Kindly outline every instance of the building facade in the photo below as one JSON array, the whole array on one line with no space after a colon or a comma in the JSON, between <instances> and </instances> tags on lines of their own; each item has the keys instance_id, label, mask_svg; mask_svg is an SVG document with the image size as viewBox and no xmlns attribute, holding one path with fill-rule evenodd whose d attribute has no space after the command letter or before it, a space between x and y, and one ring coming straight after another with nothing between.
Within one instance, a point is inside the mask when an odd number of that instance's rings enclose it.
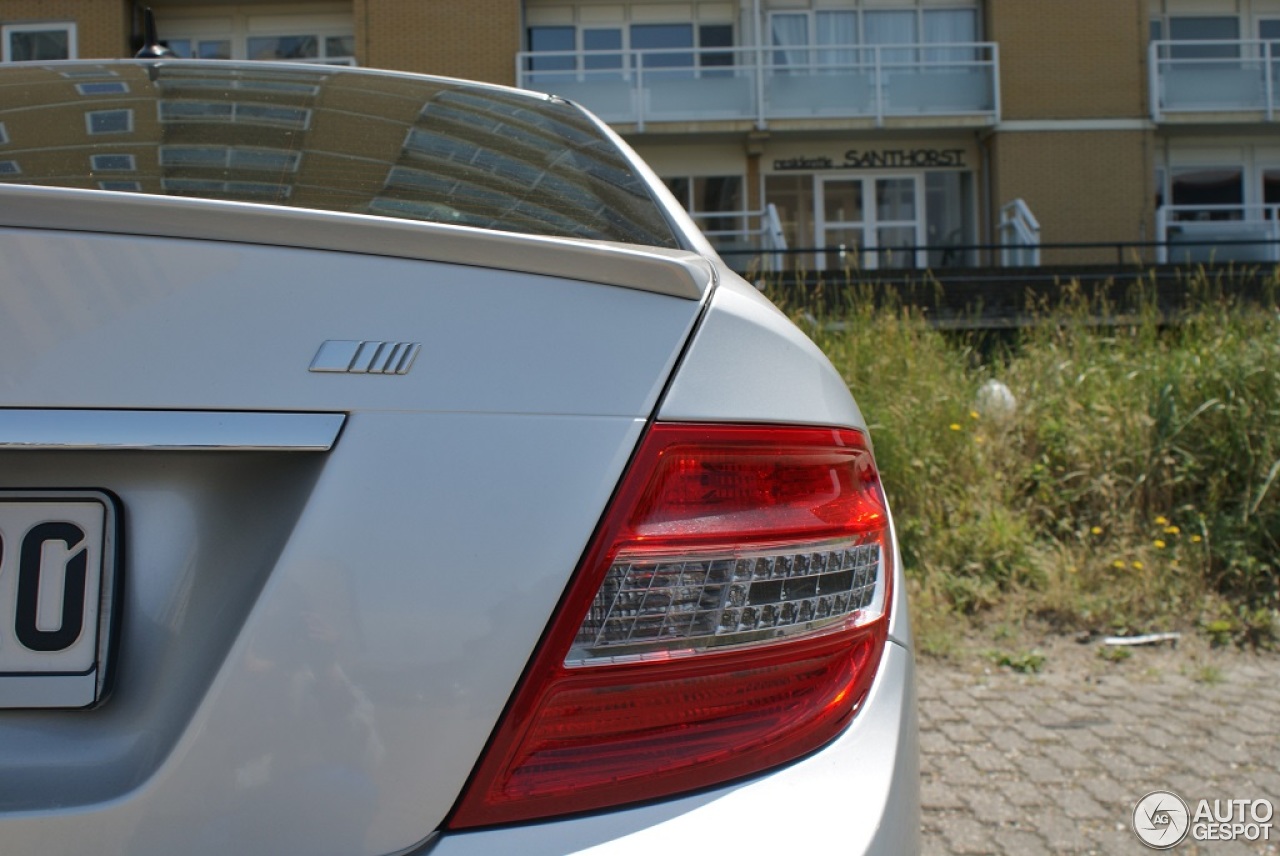
<instances>
[{"instance_id":1,"label":"building facade","mask_svg":"<svg viewBox=\"0 0 1280 856\"><path fill-rule=\"evenodd\" d=\"M152 0L161 39L181 56L354 64L471 78L551 92L582 102L608 122L644 156L732 262L819 270L945 267L985 263L1098 263L1224 259L1276 260L1280 223L1280 143L1276 122L1280 91L1280 0L802 0L238 0ZM3 61L128 56L138 44L142 4L133 0L0 0Z\"/></svg>"}]
</instances>

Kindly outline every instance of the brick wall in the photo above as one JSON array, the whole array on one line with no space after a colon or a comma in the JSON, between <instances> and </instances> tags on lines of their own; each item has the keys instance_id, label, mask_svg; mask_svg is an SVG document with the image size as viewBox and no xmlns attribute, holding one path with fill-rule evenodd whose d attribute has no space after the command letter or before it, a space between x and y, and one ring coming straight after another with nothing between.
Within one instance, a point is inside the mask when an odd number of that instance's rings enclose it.
<instances>
[{"instance_id":1,"label":"brick wall","mask_svg":"<svg viewBox=\"0 0 1280 856\"><path fill-rule=\"evenodd\" d=\"M1148 37L1147 0L987 0L986 38L999 42L1004 119L1044 119L1146 117L1146 48Z\"/></svg>"},{"instance_id":2,"label":"brick wall","mask_svg":"<svg viewBox=\"0 0 1280 856\"><path fill-rule=\"evenodd\" d=\"M1128 242L1150 240L1154 217L1151 135L1144 131L1054 131L1045 132L1004 132L992 139L994 196L997 206L1022 197L1040 222L1042 242ZM1117 259L1116 249L1045 252L1043 263L1114 263Z\"/></svg>"},{"instance_id":3,"label":"brick wall","mask_svg":"<svg viewBox=\"0 0 1280 856\"><path fill-rule=\"evenodd\" d=\"M0 4L0 23L6 24L46 22L55 23L77 23L78 57L83 58L118 58L131 56L129 41L131 5L123 0L8 0Z\"/></svg>"},{"instance_id":4,"label":"brick wall","mask_svg":"<svg viewBox=\"0 0 1280 856\"><path fill-rule=\"evenodd\" d=\"M356 0L355 7L357 44L363 51L361 63L368 66L475 79L513 86L515 77L514 58L520 47L520 0Z\"/></svg>"}]
</instances>

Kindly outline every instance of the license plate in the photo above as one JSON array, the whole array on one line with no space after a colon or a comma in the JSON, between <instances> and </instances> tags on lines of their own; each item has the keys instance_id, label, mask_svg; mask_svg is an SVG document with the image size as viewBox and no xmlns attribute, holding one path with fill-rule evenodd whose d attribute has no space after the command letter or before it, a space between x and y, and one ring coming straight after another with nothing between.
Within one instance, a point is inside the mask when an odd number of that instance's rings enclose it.
<instances>
[{"instance_id":1,"label":"license plate","mask_svg":"<svg viewBox=\"0 0 1280 856\"><path fill-rule=\"evenodd\" d=\"M103 491L0 491L0 709L29 708L86 708L102 700L106 683L116 588L117 517L114 499Z\"/></svg>"}]
</instances>

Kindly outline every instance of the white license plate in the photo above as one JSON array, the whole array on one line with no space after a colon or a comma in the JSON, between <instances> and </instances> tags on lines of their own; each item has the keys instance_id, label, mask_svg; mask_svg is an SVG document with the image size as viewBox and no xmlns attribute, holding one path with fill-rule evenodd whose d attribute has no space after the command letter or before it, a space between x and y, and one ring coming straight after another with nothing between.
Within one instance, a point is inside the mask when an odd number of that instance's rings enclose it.
<instances>
[{"instance_id":1,"label":"white license plate","mask_svg":"<svg viewBox=\"0 0 1280 856\"><path fill-rule=\"evenodd\" d=\"M86 708L102 700L106 682L116 578L116 509L112 497L100 491L0 491L0 709L27 708Z\"/></svg>"}]
</instances>

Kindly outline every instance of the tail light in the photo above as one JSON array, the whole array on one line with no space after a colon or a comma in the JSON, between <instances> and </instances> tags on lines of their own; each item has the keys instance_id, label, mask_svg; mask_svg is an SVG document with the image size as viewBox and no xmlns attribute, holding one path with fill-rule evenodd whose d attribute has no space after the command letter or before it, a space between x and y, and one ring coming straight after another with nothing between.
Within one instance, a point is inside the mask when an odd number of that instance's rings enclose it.
<instances>
[{"instance_id":1,"label":"tail light","mask_svg":"<svg viewBox=\"0 0 1280 856\"><path fill-rule=\"evenodd\" d=\"M648 431L533 660L449 822L456 829L589 810L696 789L760 771L815 750L843 729L866 697L886 639L892 547L887 510L873 460L861 433L845 429L659 423Z\"/></svg>"}]
</instances>

